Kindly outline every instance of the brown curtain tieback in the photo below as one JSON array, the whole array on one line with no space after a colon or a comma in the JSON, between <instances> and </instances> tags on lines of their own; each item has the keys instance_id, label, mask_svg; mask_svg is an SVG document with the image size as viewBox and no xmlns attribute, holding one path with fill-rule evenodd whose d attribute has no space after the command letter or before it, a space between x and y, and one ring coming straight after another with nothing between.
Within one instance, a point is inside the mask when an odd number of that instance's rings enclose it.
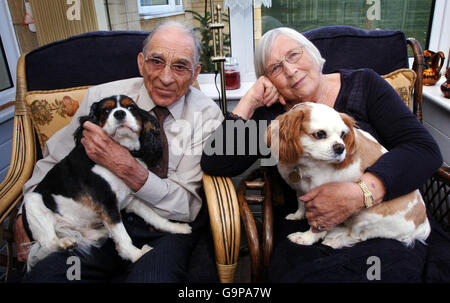
<instances>
[{"instance_id":1,"label":"brown curtain tieback","mask_svg":"<svg viewBox=\"0 0 450 303\"><path fill-rule=\"evenodd\" d=\"M170 112L166 107L156 106L153 110L157 118L160 125L161 132L161 136L163 148L163 155L159 162L155 166L149 169L161 178L167 178L168 170L168 162L169 158L168 149L168 143L167 139L163 125L164 125L164 121Z\"/></svg>"}]
</instances>

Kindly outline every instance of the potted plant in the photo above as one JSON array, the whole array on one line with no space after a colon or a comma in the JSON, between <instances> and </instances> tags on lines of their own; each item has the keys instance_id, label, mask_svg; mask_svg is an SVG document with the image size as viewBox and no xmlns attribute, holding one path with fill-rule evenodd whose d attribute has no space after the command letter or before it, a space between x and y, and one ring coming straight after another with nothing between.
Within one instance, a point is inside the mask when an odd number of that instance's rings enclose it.
<instances>
[{"instance_id":1,"label":"potted plant","mask_svg":"<svg viewBox=\"0 0 450 303\"><path fill-rule=\"evenodd\" d=\"M200 63L202 68L202 72L206 73L210 73L214 72L214 65L211 61L211 57L214 56L213 39L212 32L209 28L209 25L212 21L211 17L211 13L207 9L207 1L205 1L205 11L203 15L195 11L191 10L186 10L184 11L193 14L194 19L198 21L200 25L193 29L200 34L200 38L202 45L202 53L200 57ZM230 35L223 32L223 51L225 56L230 56ZM222 13L222 22L227 25L229 20L227 14ZM218 43L217 38L215 43Z\"/></svg>"}]
</instances>

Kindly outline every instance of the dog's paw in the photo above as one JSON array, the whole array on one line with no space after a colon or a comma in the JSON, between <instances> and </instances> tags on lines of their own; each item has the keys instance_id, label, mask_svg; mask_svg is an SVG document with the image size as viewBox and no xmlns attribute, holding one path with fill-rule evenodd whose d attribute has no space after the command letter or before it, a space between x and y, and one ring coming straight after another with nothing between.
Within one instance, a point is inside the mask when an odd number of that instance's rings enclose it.
<instances>
[{"instance_id":1,"label":"dog's paw","mask_svg":"<svg viewBox=\"0 0 450 303\"><path fill-rule=\"evenodd\" d=\"M127 251L121 250L118 249L119 254L123 259L127 259L134 263L152 249L152 247L146 244L144 245L143 245L141 249L139 249L133 246L129 247Z\"/></svg>"},{"instance_id":2,"label":"dog's paw","mask_svg":"<svg viewBox=\"0 0 450 303\"><path fill-rule=\"evenodd\" d=\"M350 247L359 242L361 241L355 238L354 238L344 231L345 232L332 232L328 234L327 235L323 241L322 244L333 248L334 249L339 249L345 247Z\"/></svg>"},{"instance_id":3,"label":"dog's paw","mask_svg":"<svg viewBox=\"0 0 450 303\"><path fill-rule=\"evenodd\" d=\"M312 232L298 232L290 234L287 237L291 242L302 245L311 245L318 241L317 237L314 236Z\"/></svg>"},{"instance_id":4,"label":"dog's paw","mask_svg":"<svg viewBox=\"0 0 450 303\"><path fill-rule=\"evenodd\" d=\"M189 224L185 223L177 223L174 229L174 233L184 234L188 234L192 233L192 228Z\"/></svg>"},{"instance_id":5,"label":"dog's paw","mask_svg":"<svg viewBox=\"0 0 450 303\"><path fill-rule=\"evenodd\" d=\"M304 212L302 212L297 210L295 213L290 214L285 217L286 220L300 220L304 218Z\"/></svg>"},{"instance_id":6,"label":"dog's paw","mask_svg":"<svg viewBox=\"0 0 450 303\"><path fill-rule=\"evenodd\" d=\"M142 255L140 256L142 256L148 252L153 249L152 247L146 244L142 246L141 251Z\"/></svg>"},{"instance_id":7,"label":"dog's paw","mask_svg":"<svg viewBox=\"0 0 450 303\"><path fill-rule=\"evenodd\" d=\"M58 245L59 249L64 250L69 250L74 248L77 247L77 242L71 238L65 237L64 238L58 239Z\"/></svg>"}]
</instances>

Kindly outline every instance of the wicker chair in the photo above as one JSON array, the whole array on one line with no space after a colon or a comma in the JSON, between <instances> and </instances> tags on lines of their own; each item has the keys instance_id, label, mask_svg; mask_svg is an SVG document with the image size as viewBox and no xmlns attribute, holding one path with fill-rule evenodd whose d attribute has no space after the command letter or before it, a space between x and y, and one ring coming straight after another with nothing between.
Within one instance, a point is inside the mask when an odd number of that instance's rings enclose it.
<instances>
[{"instance_id":1,"label":"wicker chair","mask_svg":"<svg viewBox=\"0 0 450 303\"><path fill-rule=\"evenodd\" d=\"M422 92L423 54L420 44L413 38L406 39L403 33L398 31L365 31L345 26L336 26L316 29L304 33L319 49L323 57L327 60L324 69L324 73L341 68L372 68L382 76L399 69L408 67L408 61L407 50L409 45L414 56L413 69L417 76L412 92L413 98L412 109L418 120L422 122ZM260 167L248 174L239 184L237 190L239 209L247 237L250 258L251 282L260 282L264 280L265 273L269 264L273 247L273 219L272 206L283 202L283 193L276 179L273 168ZM450 201L449 197L450 181L450 171L448 167L442 167L421 189L430 212L450 233ZM204 175L204 187L208 196L223 197L234 196L234 190L230 187L209 186L219 179L223 182L227 182L226 178ZM259 235L257 225L249 205L260 205L262 212L262 222L261 235ZM231 246L226 248L230 252L236 252L238 247ZM377 53L377 58L367 56L366 53ZM238 222L226 224L237 226ZM259 190L259 194L255 194L254 190ZM230 260L227 264L232 264ZM367 51L372 48L371 52Z\"/></svg>"},{"instance_id":2,"label":"wicker chair","mask_svg":"<svg viewBox=\"0 0 450 303\"><path fill-rule=\"evenodd\" d=\"M22 200L22 187L32 174L35 163L41 157L42 143L48 136L37 130L33 124L32 108L26 101L31 92L41 94L51 93L48 97L49 103L55 100L52 94L65 93L85 90L90 86L117 80L140 76L137 65L137 54L141 51L143 42L149 33L144 32L122 31L113 32L93 32L76 36L41 47L21 56L18 63L17 72L17 90L15 103L14 126L12 156L9 170L5 179L0 185L0 238L2 246L6 241L7 255L0 255L0 265L6 266L6 280L18 263L14 255L13 230L17 209ZM194 258L199 264L190 265L196 272L193 282L218 280L213 263L212 270L204 270L205 266L203 255L210 243L203 243L195 248L199 254ZM227 272L227 265L224 270L219 265L219 273L220 281L225 282L230 281L230 276ZM216 245L217 259L222 260L224 256L222 247L224 239ZM221 221L211 220L213 231L220 233ZM226 260L237 260L237 253L234 257L225 256ZM215 203L209 208L212 213L216 212ZM240 222L236 217L226 221ZM57 130L64 125L56 125ZM238 235L234 240L240 242Z\"/></svg>"}]
</instances>

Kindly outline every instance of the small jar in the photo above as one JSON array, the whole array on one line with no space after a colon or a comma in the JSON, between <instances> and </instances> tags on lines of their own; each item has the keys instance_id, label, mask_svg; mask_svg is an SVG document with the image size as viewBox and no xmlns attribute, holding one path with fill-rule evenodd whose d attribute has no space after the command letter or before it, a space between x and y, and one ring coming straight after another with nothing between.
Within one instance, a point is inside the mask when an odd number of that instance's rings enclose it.
<instances>
[{"instance_id":1,"label":"small jar","mask_svg":"<svg viewBox=\"0 0 450 303\"><path fill-rule=\"evenodd\" d=\"M232 90L239 89L240 87L240 73L239 66L237 58L229 57L227 57L224 64L225 68L225 86L227 90Z\"/></svg>"},{"instance_id":2,"label":"small jar","mask_svg":"<svg viewBox=\"0 0 450 303\"><path fill-rule=\"evenodd\" d=\"M445 75L446 79L446 80L441 86L441 90L445 98L449 98L450 100L450 67L447 67Z\"/></svg>"}]
</instances>

